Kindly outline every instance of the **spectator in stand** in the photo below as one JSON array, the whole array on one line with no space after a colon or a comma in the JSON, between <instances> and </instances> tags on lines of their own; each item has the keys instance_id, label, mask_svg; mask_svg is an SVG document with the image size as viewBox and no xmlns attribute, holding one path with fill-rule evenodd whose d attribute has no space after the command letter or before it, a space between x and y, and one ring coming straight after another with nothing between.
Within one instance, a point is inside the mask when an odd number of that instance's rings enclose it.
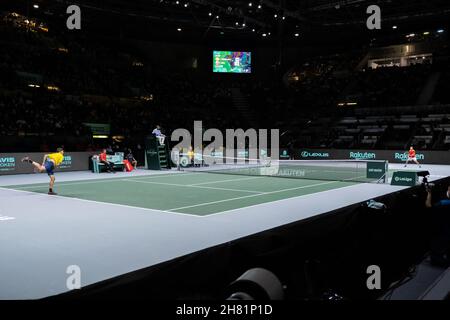
<instances>
[{"instance_id":1,"label":"spectator in stand","mask_svg":"<svg viewBox=\"0 0 450 320\"><path fill-rule=\"evenodd\" d=\"M110 145L104 150L106 150L106 154L110 155L114 155L115 153L111 145Z\"/></svg>"}]
</instances>

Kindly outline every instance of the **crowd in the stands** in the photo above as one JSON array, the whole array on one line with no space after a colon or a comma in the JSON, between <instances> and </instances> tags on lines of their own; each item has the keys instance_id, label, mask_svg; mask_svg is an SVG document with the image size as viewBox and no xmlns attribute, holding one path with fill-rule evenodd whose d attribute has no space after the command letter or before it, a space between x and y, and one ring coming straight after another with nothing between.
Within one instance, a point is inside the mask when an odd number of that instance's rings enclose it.
<instances>
[{"instance_id":1,"label":"crowd in the stands","mask_svg":"<svg viewBox=\"0 0 450 320\"><path fill-rule=\"evenodd\" d=\"M322 115L339 117L339 104L353 102L360 108L368 108L413 105L417 102L430 76L439 71L435 92L429 100L435 104L450 103L450 92L447 88L450 71L449 67L437 69L428 63L401 68L356 69L363 53L349 54L339 54L311 59L298 65L283 76L266 80L248 77L237 80L205 75L194 69L187 69L176 72L167 72L137 53L136 48L123 47L107 40L66 38L50 33L41 22L26 23L24 17L9 14L0 17L0 107L1 111L0 137L85 137L85 142L76 144L73 148L82 149L92 146L92 135L85 123L108 123L111 128L111 135L118 135L137 142L150 132L156 124L161 124L166 134L177 128L191 129L194 120L202 120L205 128L237 128L241 127L278 128L285 132L284 144L309 143L300 136L300 132ZM330 129L321 133L315 139L321 144L330 146L340 133Z\"/></svg>"}]
</instances>

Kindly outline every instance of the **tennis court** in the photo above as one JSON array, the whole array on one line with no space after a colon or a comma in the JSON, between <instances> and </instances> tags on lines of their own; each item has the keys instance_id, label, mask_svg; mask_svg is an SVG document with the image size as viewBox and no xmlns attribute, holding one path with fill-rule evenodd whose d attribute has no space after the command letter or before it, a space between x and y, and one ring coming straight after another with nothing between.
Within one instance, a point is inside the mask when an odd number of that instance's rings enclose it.
<instances>
[{"instance_id":1,"label":"tennis court","mask_svg":"<svg viewBox=\"0 0 450 320\"><path fill-rule=\"evenodd\" d=\"M354 181L339 181L335 179L357 179L365 174L363 169L337 169L335 162L333 166L283 167L279 174L300 173L305 176L317 175L317 179L306 179L260 176L261 171L235 170L230 174L203 172L192 172L172 170L167 172L142 170L112 174L95 174L89 171L77 172L58 172L55 189L60 196L48 196L48 177L44 174L0 176L0 241L7 245L0 247L0 255L4 258L0 268L0 281L7 290L0 290L0 298L40 298L66 292L67 266L75 264L83 268L83 286L122 275L238 239L292 223L320 216L334 210L408 188L387 183L362 183ZM425 167L435 175L431 181L449 173L448 166L430 166ZM402 164L394 165L390 164L389 173L404 169ZM210 167L198 168L210 171Z\"/></svg>"},{"instance_id":2,"label":"tennis court","mask_svg":"<svg viewBox=\"0 0 450 320\"><path fill-rule=\"evenodd\" d=\"M276 177L234 175L204 172L190 173L175 173L153 176L89 180L69 182L60 182L56 184L56 190L60 196L114 204L202 216L229 210L310 194L348 186L356 184L356 182L280 178ZM47 183L10 186L7 188L30 192L47 193L48 189Z\"/></svg>"}]
</instances>

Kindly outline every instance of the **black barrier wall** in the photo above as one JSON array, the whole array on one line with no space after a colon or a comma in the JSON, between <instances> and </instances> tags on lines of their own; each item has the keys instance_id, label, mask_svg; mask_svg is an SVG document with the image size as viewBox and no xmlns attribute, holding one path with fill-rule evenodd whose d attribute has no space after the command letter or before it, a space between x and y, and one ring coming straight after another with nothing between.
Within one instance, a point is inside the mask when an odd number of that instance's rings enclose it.
<instances>
[{"instance_id":1,"label":"black barrier wall","mask_svg":"<svg viewBox=\"0 0 450 320\"><path fill-rule=\"evenodd\" d=\"M294 149L296 150L280 149L280 159L287 159L291 158L303 160L351 159L368 160L387 160L391 163L402 163L406 161L407 157L407 152L403 150L363 150L341 149ZM35 153L0 153L0 175L28 173L34 173L30 165L25 164L20 161L24 156L29 156L37 162L41 162L45 153L39 152ZM55 171L80 171L89 169L89 157L98 152L66 152L63 164ZM429 164L443 164L450 165L450 151L417 151L417 158L419 162Z\"/></svg>"},{"instance_id":2,"label":"black barrier wall","mask_svg":"<svg viewBox=\"0 0 450 320\"><path fill-rule=\"evenodd\" d=\"M363 150L341 149L296 149L293 157L296 159L307 160L309 159L314 160L341 159L366 160L387 160L391 163L404 163L407 159L407 151L403 150ZM450 151L422 151L416 150L417 160L422 163L431 164L443 164L450 165Z\"/></svg>"},{"instance_id":3,"label":"black barrier wall","mask_svg":"<svg viewBox=\"0 0 450 320\"><path fill-rule=\"evenodd\" d=\"M0 153L0 175L5 175L29 173L34 173L33 167L27 163L22 163L21 160L23 157L28 156L35 161L41 163L45 154L41 152L39 153ZM60 166L54 171L80 171L89 169L89 158L97 152L66 152L64 156L64 160Z\"/></svg>"}]
</instances>

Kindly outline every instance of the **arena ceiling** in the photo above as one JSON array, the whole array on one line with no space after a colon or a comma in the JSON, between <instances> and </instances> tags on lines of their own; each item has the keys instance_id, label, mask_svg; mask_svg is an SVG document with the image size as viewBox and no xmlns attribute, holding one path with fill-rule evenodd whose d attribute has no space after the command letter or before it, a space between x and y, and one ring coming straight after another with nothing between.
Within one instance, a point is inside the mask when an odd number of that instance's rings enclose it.
<instances>
[{"instance_id":1,"label":"arena ceiling","mask_svg":"<svg viewBox=\"0 0 450 320\"><path fill-rule=\"evenodd\" d=\"M115 33L119 32L121 36L148 39L179 41L215 41L223 39L232 39L238 41L265 42L274 44L281 43L294 43L303 41L334 40L342 41L369 38L379 34L405 33L427 29L446 28L450 17L450 1L446 0L320 0L248 0L244 1L226 0L17 0L8 0L1 3L5 10L13 10L51 21L63 20L67 17L65 10L68 5L76 4L81 7L84 30L90 32ZM367 6L377 4L381 8L382 20L382 30L370 31L366 28Z\"/></svg>"}]
</instances>

